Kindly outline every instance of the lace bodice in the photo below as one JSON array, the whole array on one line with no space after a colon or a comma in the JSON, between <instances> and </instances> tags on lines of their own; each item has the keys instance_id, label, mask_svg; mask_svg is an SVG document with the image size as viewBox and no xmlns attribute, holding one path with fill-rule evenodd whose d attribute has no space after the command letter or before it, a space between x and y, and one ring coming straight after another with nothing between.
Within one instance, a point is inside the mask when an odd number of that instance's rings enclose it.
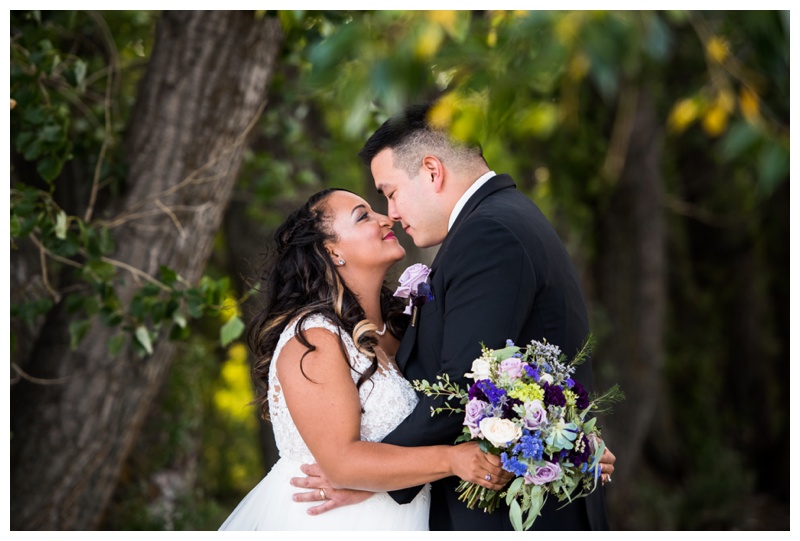
<instances>
[{"instance_id":1,"label":"lace bodice","mask_svg":"<svg viewBox=\"0 0 800 541\"><path fill-rule=\"evenodd\" d=\"M418 399L412 387L394 367L381 368L367 380L358 390L363 411L361 421L361 440L379 442L396 427L414 408ZM282 458L289 458L306 462L313 461L313 457L301 437L290 415L276 372L276 362L283 347L297 332L296 322L292 322L284 329L277 344L269 370L269 412L278 450ZM309 317L303 324L303 330L314 328L323 328L338 336L340 333L352 366L351 373L355 385L361 375L371 364L371 360L357 350L350 335L323 316L316 314Z\"/></svg>"}]
</instances>

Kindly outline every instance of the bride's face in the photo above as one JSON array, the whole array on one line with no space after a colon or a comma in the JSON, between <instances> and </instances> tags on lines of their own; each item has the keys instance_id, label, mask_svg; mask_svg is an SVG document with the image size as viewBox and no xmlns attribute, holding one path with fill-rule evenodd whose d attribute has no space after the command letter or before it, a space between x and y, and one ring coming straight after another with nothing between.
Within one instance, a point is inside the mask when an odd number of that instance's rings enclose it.
<instances>
[{"instance_id":1,"label":"bride's face","mask_svg":"<svg viewBox=\"0 0 800 541\"><path fill-rule=\"evenodd\" d=\"M327 246L335 265L338 265L338 260L343 259L348 270L360 270L385 273L391 265L402 259L406 252L399 243L392 230L393 222L386 216L373 211L364 199L352 193L343 191L335 191L328 197L327 206L332 219L330 224L338 240Z\"/></svg>"}]
</instances>

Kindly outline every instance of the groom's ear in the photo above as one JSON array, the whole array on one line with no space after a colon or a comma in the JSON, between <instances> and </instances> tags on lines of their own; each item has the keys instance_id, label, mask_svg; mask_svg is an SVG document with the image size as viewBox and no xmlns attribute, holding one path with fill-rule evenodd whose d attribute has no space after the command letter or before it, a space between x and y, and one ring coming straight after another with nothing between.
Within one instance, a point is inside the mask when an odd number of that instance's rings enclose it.
<instances>
[{"instance_id":1,"label":"groom's ear","mask_svg":"<svg viewBox=\"0 0 800 541\"><path fill-rule=\"evenodd\" d=\"M444 186L445 174L445 169L440 159L432 155L426 155L423 159L423 182L431 182L433 190L437 193L441 192Z\"/></svg>"}]
</instances>

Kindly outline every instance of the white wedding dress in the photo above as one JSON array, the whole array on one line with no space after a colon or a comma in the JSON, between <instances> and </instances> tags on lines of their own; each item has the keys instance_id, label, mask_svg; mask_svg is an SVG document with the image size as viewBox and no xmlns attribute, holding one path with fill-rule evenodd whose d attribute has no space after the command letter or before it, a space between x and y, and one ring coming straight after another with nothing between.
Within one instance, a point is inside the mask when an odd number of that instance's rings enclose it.
<instances>
[{"instance_id":1,"label":"white wedding dress","mask_svg":"<svg viewBox=\"0 0 800 541\"><path fill-rule=\"evenodd\" d=\"M399 505L385 492L375 494L362 503L338 508L316 516L307 515L307 509L321 502L306 503L292 501L292 495L304 490L290 485L289 478L305 476L300 469L301 464L315 462L292 420L284 398L273 361L269 369L269 408L272 426L280 458L265 478L245 497L222 525L219 530L427 530L430 504L429 485L425 487L411 503ZM387 369L382 368L360 387L359 393L363 410L361 421L361 440L378 442L389 433L412 411L418 400L411 386L393 366ZM370 360L356 349L349 334L342 330L341 335L355 369L351 371L355 385L362 371L370 366ZM306 320L302 329L324 328L338 335L337 326L323 316L313 315ZM283 330L272 358L277 360L283 346L296 334L296 325L293 321Z\"/></svg>"}]
</instances>

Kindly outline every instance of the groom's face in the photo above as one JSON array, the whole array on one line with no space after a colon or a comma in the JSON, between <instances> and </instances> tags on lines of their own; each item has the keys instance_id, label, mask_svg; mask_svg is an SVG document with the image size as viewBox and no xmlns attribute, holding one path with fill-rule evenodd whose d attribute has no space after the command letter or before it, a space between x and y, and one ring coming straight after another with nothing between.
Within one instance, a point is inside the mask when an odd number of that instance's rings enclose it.
<instances>
[{"instance_id":1,"label":"groom's face","mask_svg":"<svg viewBox=\"0 0 800 541\"><path fill-rule=\"evenodd\" d=\"M395 167L392 150L387 148L378 153L371 162L371 169L377 190L386 197L388 206L388 216L393 220L400 223L402 228L413 240L415 245L423 248L440 244L447 232L447 218L437 206L438 199L432 184L422 169L413 177L409 177L405 170Z\"/></svg>"}]
</instances>

